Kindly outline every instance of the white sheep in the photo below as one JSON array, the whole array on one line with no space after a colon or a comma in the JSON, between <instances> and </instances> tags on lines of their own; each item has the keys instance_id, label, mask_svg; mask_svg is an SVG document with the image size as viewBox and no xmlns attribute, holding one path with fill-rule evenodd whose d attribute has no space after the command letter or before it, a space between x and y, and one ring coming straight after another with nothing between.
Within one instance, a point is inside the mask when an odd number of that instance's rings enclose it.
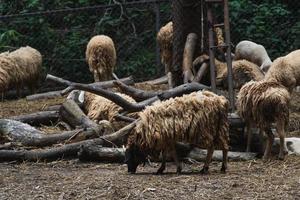
<instances>
[{"instance_id":1,"label":"white sheep","mask_svg":"<svg viewBox=\"0 0 300 200\"><path fill-rule=\"evenodd\" d=\"M266 50L262 45L253 42L251 41L246 40L239 42L236 46L235 50L235 54L234 59L236 60L245 59L258 65L262 71L267 72L270 67L272 63L272 62Z\"/></svg>"}]
</instances>

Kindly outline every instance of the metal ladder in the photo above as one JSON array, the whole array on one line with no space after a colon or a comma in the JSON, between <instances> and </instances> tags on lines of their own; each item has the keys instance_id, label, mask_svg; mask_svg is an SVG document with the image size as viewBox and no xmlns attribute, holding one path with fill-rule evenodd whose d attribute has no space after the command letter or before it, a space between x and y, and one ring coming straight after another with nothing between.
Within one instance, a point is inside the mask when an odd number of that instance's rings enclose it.
<instances>
[{"instance_id":1,"label":"metal ladder","mask_svg":"<svg viewBox=\"0 0 300 200\"><path fill-rule=\"evenodd\" d=\"M234 112L235 99L234 98L233 80L231 52L230 30L229 19L229 15L228 0L204 0L204 1L206 8L207 14L209 45L210 68L211 84L211 88L214 93L216 93L216 80L215 57L215 52L216 48L222 47L222 48L226 49L226 60L228 72L228 90L229 94L230 110L232 112ZM221 4L223 5L224 15L224 23L218 24L214 24L213 20L212 5L216 3ZM225 33L225 44L221 45L214 45L214 37L213 33L215 27L224 27Z\"/></svg>"}]
</instances>

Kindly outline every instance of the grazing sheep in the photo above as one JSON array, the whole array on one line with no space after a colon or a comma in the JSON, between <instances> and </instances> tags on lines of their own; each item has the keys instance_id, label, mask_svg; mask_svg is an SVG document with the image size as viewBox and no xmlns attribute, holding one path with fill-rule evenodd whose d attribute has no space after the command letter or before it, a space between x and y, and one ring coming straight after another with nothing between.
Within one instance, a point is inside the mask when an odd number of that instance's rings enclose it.
<instances>
[{"instance_id":1,"label":"grazing sheep","mask_svg":"<svg viewBox=\"0 0 300 200\"><path fill-rule=\"evenodd\" d=\"M275 60L271 66L271 67L265 76L265 80L268 81L276 81L280 83L286 87L291 93L295 87L299 85L300 85L300 50L296 50L283 57L280 57Z\"/></svg>"},{"instance_id":2,"label":"grazing sheep","mask_svg":"<svg viewBox=\"0 0 300 200\"><path fill-rule=\"evenodd\" d=\"M42 63L42 56L39 51L29 46L25 46L27 47L22 47L16 50L9 53L8 57L15 61L15 62L18 67L18 71L22 73L22 77L17 81L21 83L21 85L26 84L32 93L35 93L36 89L39 79Z\"/></svg>"},{"instance_id":3,"label":"grazing sheep","mask_svg":"<svg viewBox=\"0 0 300 200\"><path fill-rule=\"evenodd\" d=\"M109 100L103 97L88 92L84 92L84 99L83 103L85 112L86 112L88 117L93 120L97 122L97 123L102 120L107 120L110 122L114 122L116 116L122 108L116 104ZM124 94L119 93L115 93L130 102L135 102L135 100L128 96Z\"/></svg>"},{"instance_id":4,"label":"grazing sheep","mask_svg":"<svg viewBox=\"0 0 300 200\"><path fill-rule=\"evenodd\" d=\"M165 74L167 74L169 87L172 87L171 79L172 81L171 75L172 59L173 49L172 51L173 45L173 26L172 22L170 22L168 23L160 29L157 35L157 41L160 48L160 50L161 62L164 64L165 68Z\"/></svg>"},{"instance_id":5,"label":"grazing sheep","mask_svg":"<svg viewBox=\"0 0 300 200\"><path fill-rule=\"evenodd\" d=\"M227 167L227 158L229 137L228 130L228 120L227 116L228 106L228 102L225 97L216 95L213 93L206 91L204 92L196 92L180 97L172 98L166 101L154 103L154 106L149 106L139 114L140 120L137 124L131 135L129 136L125 154L125 159L128 166L128 172L135 173L137 166L145 160L147 155L156 155L162 151L163 159L162 164L156 173L160 174L164 171L166 162L166 153L171 153L177 165L177 173L181 173L181 166L176 156L175 145L176 142L187 142L203 148L207 148L207 157L203 168L200 172L207 173L215 147L223 149L223 161L221 171L225 172Z\"/></svg>"},{"instance_id":6,"label":"grazing sheep","mask_svg":"<svg viewBox=\"0 0 300 200\"><path fill-rule=\"evenodd\" d=\"M104 35L97 35L92 38L89 42L86 49L86 60L89 66L89 70L93 73L95 82L102 81L106 81L111 79L113 71L114 71L116 63L116 52L113 40L109 37Z\"/></svg>"},{"instance_id":7,"label":"grazing sheep","mask_svg":"<svg viewBox=\"0 0 300 200\"><path fill-rule=\"evenodd\" d=\"M235 57L234 55L235 60L245 59L258 65L262 71L267 72L270 67L272 63L272 62L270 58L267 53L266 49L262 45L249 41L245 40L238 43L235 50Z\"/></svg>"},{"instance_id":8,"label":"grazing sheep","mask_svg":"<svg viewBox=\"0 0 300 200\"><path fill-rule=\"evenodd\" d=\"M274 140L274 136L271 130L271 124L274 123L276 124L276 130L280 138L280 148L279 159L284 159L285 149L284 141L285 139L285 127L287 126L289 119L289 109L290 95L286 88L277 82L271 81L262 81L256 82L252 81L245 84L240 90L238 94L237 101L237 110L240 117L244 120L246 124L248 140L247 143L247 151L251 150L250 149L251 135L251 128L256 125L261 131L265 131L268 137L268 141L266 147L263 158L268 159L270 155L272 145Z\"/></svg>"},{"instance_id":9,"label":"grazing sheep","mask_svg":"<svg viewBox=\"0 0 300 200\"><path fill-rule=\"evenodd\" d=\"M232 64L233 76L234 88L238 89L247 82L251 81L252 80L258 81L263 79L264 75L257 65L246 60L240 60L236 61L233 61ZM215 58L216 76L216 82L218 86L222 86L226 88L227 86L227 76L228 78L227 64L219 61ZM195 59L195 60L193 64L198 66L202 64L204 62L209 62L209 56L205 54L204 54ZM209 76L208 72L206 75Z\"/></svg>"},{"instance_id":10,"label":"grazing sheep","mask_svg":"<svg viewBox=\"0 0 300 200\"><path fill-rule=\"evenodd\" d=\"M39 77L42 60L41 54L36 50L28 46L26 47L22 47L12 52L5 52L0 54L0 92L2 93L14 87L16 88L19 97L21 86L27 85L30 89L33 94Z\"/></svg>"}]
</instances>

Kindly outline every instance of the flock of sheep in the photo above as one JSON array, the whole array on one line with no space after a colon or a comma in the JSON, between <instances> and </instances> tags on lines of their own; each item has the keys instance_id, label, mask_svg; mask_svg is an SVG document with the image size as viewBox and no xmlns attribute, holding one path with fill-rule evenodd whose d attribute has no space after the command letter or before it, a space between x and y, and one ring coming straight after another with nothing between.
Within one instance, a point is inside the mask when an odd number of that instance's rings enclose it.
<instances>
[{"instance_id":1,"label":"flock of sheep","mask_svg":"<svg viewBox=\"0 0 300 200\"><path fill-rule=\"evenodd\" d=\"M177 173L181 172L181 165L178 159L175 146L175 142L188 142L207 149L207 157L202 172L207 173L214 149L219 148L223 150L223 162L221 171L225 172L227 167L227 154L229 146L228 103L226 98L207 91L198 91L190 94L155 103L139 113L133 115L139 119L128 139L126 150L126 162L128 166L128 171L134 173L140 163L145 162L148 155L155 155L162 154L163 161L157 173L162 173L165 168L166 156L167 152L172 156L177 165ZM238 114L245 121L248 138L247 150L250 151L249 146L251 139L251 128L256 126L269 137L263 159L269 159L274 137L270 124L275 123L277 132L280 138L280 148L279 159L284 159L286 149L285 144L285 130L289 117L289 103L293 89L300 83L300 50L293 51L286 56L278 58L272 62L263 46L249 41L242 41L236 47L233 64L233 76L236 89L240 89L236 105ZM14 86L18 89L25 84L33 89L38 79L42 60L39 52L29 47L24 47L12 52L0 54L0 93ZM116 50L112 39L104 35L99 35L92 38L87 45L86 54L86 60L94 77L95 81L101 81L110 80L116 64ZM105 98L86 92L84 92L84 108L88 116L95 121L107 120L112 122L121 108ZM165 67L165 72L168 77L170 87L171 85L172 47L173 28L171 21L160 30L156 37L161 50L161 60ZM226 63L216 60L216 75L218 87L226 87L227 73ZM200 66L204 63L209 64L209 56L204 54L198 56L195 60L193 66ZM117 94L131 102L136 102L131 97L124 94Z\"/></svg>"},{"instance_id":2,"label":"flock of sheep","mask_svg":"<svg viewBox=\"0 0 300 200\"><path fill-rule=\"evenodd\" d=\"M128 171L134 173L140 163L144 162L149 154L153 156L161 153L163 158L162 164L156 173L162 173L165 168L165 157L168 152L172 156L177 165L177 172L181 172L181 166L176 153L175 142L185 142L192 143L208 150L207 158L204 166L201 172L206 173L215 148L221 148L223 151L223 162L221 170L225 172L227 165L228 137L228 121L227 117L228 109L228 101L223 97L206 91L204 92L196 92L162 102L156 103L138 114L139 121L128 139L126 155L126 162L128 166ZM299 83L300 79L300 50L297 50L284 57L281 57L272 62L263 46L250 41L242 41L236 47L233 64L233 71L234 87L240 90L237 97L237 111L246 123L246 127L248 138L247 151L250 151L251 131L252 127L257 126L261 132L265 132L268 138L263 159L269 159L272 145L274 140L274 136L270 124L275 123L277 132L280 138L280 146L279 159L284 159L286 149L284 140L285 138L285 128L288 123L290 94ZM171 21L163 27L162 27L157 35L157 41L161 50L161 60L165 67L165 72L168 77L169 86L171 86L172 46L173 29ZM216 75L218 87L226 87L227 79L227 68L226 64L216 59ZM209 56L204 54L196 58L193 64L194 66L200 66L204 63L209 64ZM99 73L100 69L96 70L94 66L101 66L94 63L90 68L93 73ZM112 52L109 57L115 59L115 50L108 50L108 52ZM102 77L111 76L112 71L107 70L108 74ZM115 63L115 61L107 61L107 63ZM91 52L88 48L86 52Z\"/></svg>"}]
</instances>

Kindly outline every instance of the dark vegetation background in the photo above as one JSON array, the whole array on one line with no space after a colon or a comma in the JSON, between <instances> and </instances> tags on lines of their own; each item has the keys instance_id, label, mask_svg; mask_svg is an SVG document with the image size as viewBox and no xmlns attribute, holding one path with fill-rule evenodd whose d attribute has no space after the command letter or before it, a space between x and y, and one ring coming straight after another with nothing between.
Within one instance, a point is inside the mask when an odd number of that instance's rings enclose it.
<instances>
[{"instance_id":1,"label":"dark vegetation background","mask_svg":"<svg viewBox=\"0 0 300 200\"><path fill-rule=\"evenodd\" d=\"M71 80L81 82L89 82L93 81L85 60L85 51L86 45L90 38L97 34L105 34L112 37L116 45L118 57L117 74L121 77L133 74L138 79L146 79L154 77L163 72L163 67L156 64L156 22L155 4L146 4L130 6L125 6L119 3L133 2L125 0L42 0L1 0L0 7L0 16L16 14L20 15L33 12L46 11L112 4L119 4L115 7L104 9L84 9L80 11L71 11L49 14L39 14L32 16L19 16L11 18L0 18L0 52L17 48L25 45L29 45L37 49L42 53L44 74L49 73ZM230 0L231 39L234 46L241 40L248 39L264 45L272 59L285 54L300 47L300 1L284 0L280 1L272 0L261 1L257 0ZM159 3L161 26L171 20L170 2L163 2ZM222 11L217 7L215 14L221 15Z\"/></svg>"}]
</instances>

